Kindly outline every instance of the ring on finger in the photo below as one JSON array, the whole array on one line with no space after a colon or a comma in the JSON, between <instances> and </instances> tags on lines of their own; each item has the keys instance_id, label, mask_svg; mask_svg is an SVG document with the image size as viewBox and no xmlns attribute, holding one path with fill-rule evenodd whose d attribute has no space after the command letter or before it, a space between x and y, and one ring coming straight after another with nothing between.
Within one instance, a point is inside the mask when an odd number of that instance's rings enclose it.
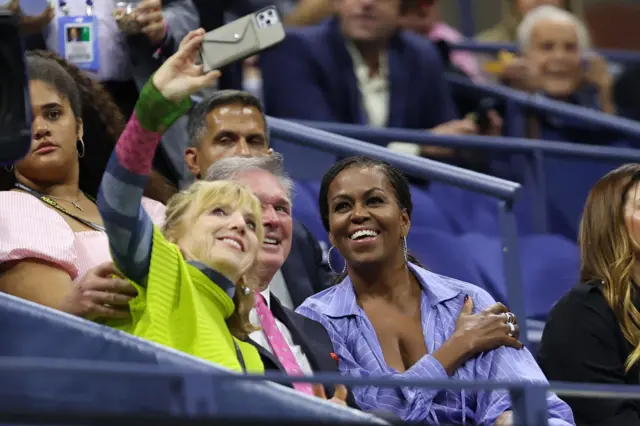
<instances>
[{"instance_id":1,"label":"ring on finger","mask_svg":"<svg viewBox=\"0 0 640 426\"><path fill-rule=\"evenodd\" d=\"M511 324L515 323L515 316L512 312L508 312L504 315L506 315L506 323Z\"/></svg>"},{"instance_id":2,"label":"ring on finger","mask_svg":"<svg viewBox=\"0 0 640 426\"><path fill-rule=\"evenodd\" d=\"M513 323L509 322L505 323L507 324L509 328L509 332L507 334L511 337L513 337L515 332L515 325Z\"/></svg>"}]
</instances>

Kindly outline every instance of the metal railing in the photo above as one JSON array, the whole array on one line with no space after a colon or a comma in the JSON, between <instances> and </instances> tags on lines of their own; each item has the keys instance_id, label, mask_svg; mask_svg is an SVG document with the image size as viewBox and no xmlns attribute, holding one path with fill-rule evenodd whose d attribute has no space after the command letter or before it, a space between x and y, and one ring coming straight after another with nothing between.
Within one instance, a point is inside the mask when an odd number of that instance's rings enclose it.
<instances>
[{"instance_id":1,"label":"metal railing","mask_svg":"<svg viewBox=\"0 0 640 426\"><path fill-rule=\"evenodd\" d=\"M526 155L532 163L532 169L534 173L534 181L530 183L535 186L533 193L535 198L533 203L532 228L536 233L546 233L548 229L546 183L544 163L545 154L557 157L585 158L589 159L640 162L640 149L635 149L588 145L572 143L518 138L482 136L471 135L462 137L457 135L437 135L421 130L394 128L377 128L361 125L297 120L298 123L333 133L383 146L395 141L400 141L424 145L428 145L487 150Z\"/></svg>"},{"instance_id":2,"label":"metal railing","mask_svg":"<svg viewBox=\"0 0 640 426\"><path fill-rule=\"evenodd\" d=\"M493 54L497 53L501 51L518 52L520 47L514 43L493 43L477 42L469 40L451 44L451 47L456 50L463 50L471 52ZM640 63L640 52L628 50L616 49L599 49L595 51L604 58L611 62L618 63ZM459 0L465 2L466 0Z\"/></svg>"}]
</instances>

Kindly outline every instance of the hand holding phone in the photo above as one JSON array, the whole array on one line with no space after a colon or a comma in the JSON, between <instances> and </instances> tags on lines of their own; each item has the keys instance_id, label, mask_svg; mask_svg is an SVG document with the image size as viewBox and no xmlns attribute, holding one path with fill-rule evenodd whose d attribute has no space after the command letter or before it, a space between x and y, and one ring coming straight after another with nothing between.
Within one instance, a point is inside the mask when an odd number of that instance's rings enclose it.
<instances>
[{"instance_id":1,"label":"hand holding phone","mask_svg":"<svg viewBox=\"0 0 640 426\"><path fill-rule=\"evenodd\" d=\"M245 16L205 34L200 52L200 60L205 72L221 68L231 63L245 59L279 43L284 39L285 33L281 18L275 6L270 6L257 12Z\"/></svg>"}]
</instances>

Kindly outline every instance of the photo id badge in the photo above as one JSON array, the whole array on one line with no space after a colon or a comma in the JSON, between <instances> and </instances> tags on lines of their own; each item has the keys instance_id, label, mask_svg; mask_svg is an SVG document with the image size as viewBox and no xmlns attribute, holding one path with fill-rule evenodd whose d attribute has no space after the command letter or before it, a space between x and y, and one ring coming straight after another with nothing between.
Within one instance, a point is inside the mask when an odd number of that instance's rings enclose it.
<instances>
[{"instance_id":1,"label":"photo id badge","mask_svg":"<svg viewBox=\"0 0 640 426\"><path fill-rule=\"evenodd\" d=\"M59 52L60 56L84 70L97 72L99 68L98 39L98 26L95 16L64 16L59 18L58 23L58 30Z\"/></svg>"}]
</instances>

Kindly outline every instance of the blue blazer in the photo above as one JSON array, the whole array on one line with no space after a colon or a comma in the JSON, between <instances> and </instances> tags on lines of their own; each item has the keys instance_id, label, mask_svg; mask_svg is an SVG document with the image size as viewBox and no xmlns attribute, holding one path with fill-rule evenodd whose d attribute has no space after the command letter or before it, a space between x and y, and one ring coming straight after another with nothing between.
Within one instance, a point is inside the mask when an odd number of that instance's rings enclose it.
<instances>
[{"instance_id":1,"label":"blue blazer","mask_svg":"<svg viewBox=\"0 0 640 426\"><path fill-rule=\"evenodd\" d=\"M357 124L367 124L352 60L341 33L338 18L333 18L315 26L288 30L284 41L268 51L261 53L260 60L263 76L264 100L267 114L277 117ZM444 78L443 67L438 51L432 43L419 35L403 31L397 31L390 41L388 48L388 59L390 79L390 104L387 126L392 127L427 129L454 119L457 115L448 86Z\"/></svg>"},{"instance_id":2,"label":"blue blazer","mask_svg":"<svg viewBox=\"0 0 640 426\"><path fill-rule=\"evenodd\" d=\"M292 244L290 253L281 269L294 306L297 307L307 298L331 286L333 279L332 274L325 259L324 254L317 240L307 228L298 221L294 220L292 234Z\"/></svg>"}]
</instances>

